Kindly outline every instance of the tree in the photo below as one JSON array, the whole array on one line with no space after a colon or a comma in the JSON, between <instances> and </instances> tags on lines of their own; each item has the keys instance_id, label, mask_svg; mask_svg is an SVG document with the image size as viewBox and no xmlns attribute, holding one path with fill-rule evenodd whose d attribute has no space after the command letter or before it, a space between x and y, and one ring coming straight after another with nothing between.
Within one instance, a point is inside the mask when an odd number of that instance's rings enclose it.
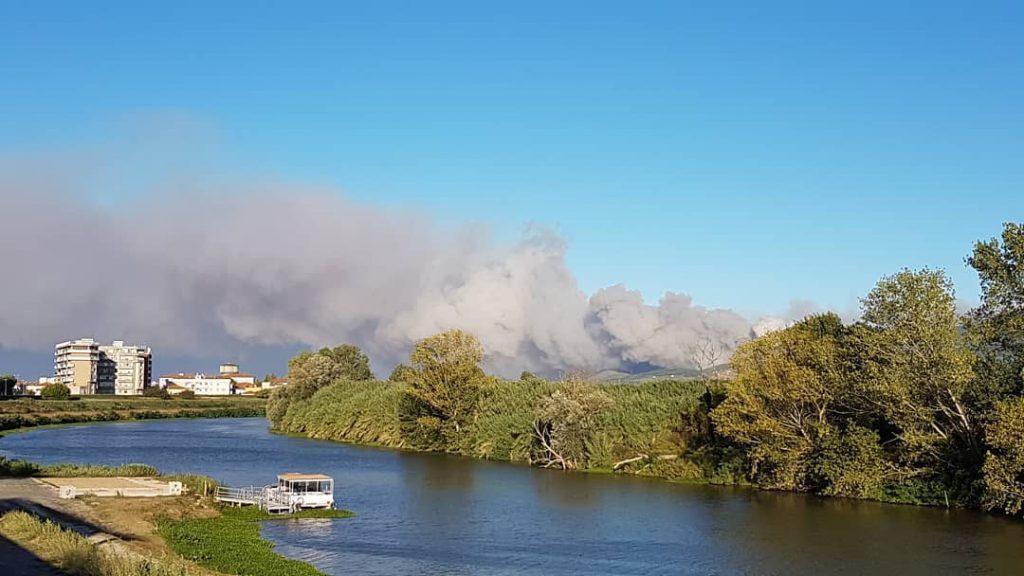
<instances>
[{"instance_id":1,"label":"tree","mask_svg":"<svg viewBox=\"0 0 1024 576\"><path fill-rule=\"evenodd\" d=\"M984 479L984 488L983 505L988 509L1002 510L1008 514L1017 514L1024 510L1024 398L1017 397L999 403L996 409L994 419L986 426L987 438L990 448L983 467Z\"/></svg>"},{"instance_id":2,"label":"tree","mask_svg":"<svg viewBox=\"0 0 1024 576\"><path fill-rule=\"evenodd\" d=\"M12 396L15 394L17 383L17 378L11 374L0 375L0 396Z\"/></svg>"},{"instance_id":3,"label":"tree","mask_svg":"<svg viewBox=\"0 0 1024 576\"><path fill-rule=\"evenodd\" d=\"M968 332L979 357L978 370L983 387L974 399L981 410L987 410L1008 394L1024 394L1024 224L1005 223L1001 239L993 238L987 241L976 243L967 263L978 272L981 284L981 305L968 314Z\"/></svg>"},{"instance_id":4,"label":"tree","mask_svg":"<svg viewBox=\"0 0 1024 576\"><path fill-rule=\"evenodd\" d=\"M186 400L194 399L197 396L193 390L184 390L177 394L176 398Z\"/></svg>"},{"instance_id":5,"label":"tree","mask_svg":"<svg viewBox=\"0 0 1024 576\"><path fill-rule=\"evenodd\" d=\"M410 400L405 407L406 417L414 420L420 434L426 439L438 434L448 447L456 445L459 436L472 417L483 389L489 380L479 365L483 356L483 349L478 339L470 333L460 330L450 330L421 340L416 344L410 358L412 372L409 377L406 393Z\"/></svg>"},{"instance_id":6,"label":"tree","mask_svg":"<svg viewBox=\"0 0 1024 576\"><path fill-rule=\"evenodd\" d=\"M558 467L564 470L578 469L586 463L589 445L593 433L597 427L597 419L600 413L613 405L612 399L605 393L579 376L570 375L554 392L541 398L536 409L537 418L532 426L537 447L531 457L531 463L547 467Z\"/></svg>"},{"instance_id":7,"label":"tree","mask_svg":"<svg viewBox=\"0 0 1024 576\"><path fill-rule=\"evenodd\" d=\"M331 348L323 348L318 353L333 360L340 374L339 378L351 381L360 381L373 380L374 376L370 368L368 358L357 345L344 344Z\"/></svg>"},{"instance_id":8,"label":"tree","mask_svg":"<svg viewBox=\"0 0 1024 576\"><path fill-rule=\"evenodd\" d=\"M41 392L41 397L46 399L57 400L65 400L70 398L70 390L66 385L58 383L55 383L44 386Z\"/></svg>"},{"instance_id":9,"label":"tree","mask_svg":"<svg viewBox=\"0 0 1024 576\"><path fill-rule=\"evenodd\" d=\"M842 345L848 330L834 313L809 317L789 328L771 333L740 345L732 359L734 379L726 383L727 397L711 414L717 432L748 448L752 476L761 486L778 489L808 489L810 468L815 452L836 429L834 408L842 403L848 373Z\"/></svg>"},{"instance_id":10,"label":"tree","mask_svg":"<svg viewBox=\"0 0 1024 576\"><path fill-rule=\"evenodd\" d=\"M333 348L323 348L317 352L307 351L300 352L289 361L288 385L274 390L268 401L267 416L273 426L278 426L292 403L310 398L318 391L340 380L363 381L372 379L373 375L370 370L368 357L356 346L344 344Z\"/></svg>"},{"instance_id":11,"label":"tree","mask_svg":"<svg viewBox=\"0 0 1024 576\"><path fill-rule=\"evenodd\" d=\"M963 336L955 309L955 297L951 283L942 271L924 269L917 271L904 270L881 280L862 302L864 330L859 333L864 361L863 378L858 379L861 405L872 407L894 428L893 432L900 442L905 463L930 468L940 464L955 468L961 465L951 461L972 453L980 458L980 445L976 421L964 400L974 380L973 364L975 358Z\"/></svg>"},{"instance_id":12,"label":"tree","mask_svg":"<svg viewBox=\"0 0 1024 576\"><path fill-rule=\"evenodd\" d=\"M405 364L398 364L393 370L389 376L387 381L400 383L405 382L409 382L414 375L415 372L412 368Z\"/></svg>"}]
</instances>

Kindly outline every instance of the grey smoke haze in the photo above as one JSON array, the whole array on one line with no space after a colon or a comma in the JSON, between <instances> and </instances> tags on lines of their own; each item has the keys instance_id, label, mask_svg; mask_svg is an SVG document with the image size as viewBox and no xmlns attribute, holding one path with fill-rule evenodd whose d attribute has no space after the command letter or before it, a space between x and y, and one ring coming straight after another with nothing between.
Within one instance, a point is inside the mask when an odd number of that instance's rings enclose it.
<instances>
[{"instance_id":1,"label":"grey smoke haze","mask_svg":"<svg viewBox=\"0 0 1024 576\"><path fill-rule=\"evenodd\" d=\"M566 244L552 232L532 227L515 245L496 245L480 227L445 228L416 213L359 204L332 190L282 184L207 186L192 183L169 184L118 202L97 203L69 171L51 169L45 162L19 166L0 163L0 203L5 239L0 245L0 347L45 351L61 340L89 334L104 339L123 338L153 346L160 355L211 357L220 349L237 349L239 344L325 346L349 341L365 349L380 372L405 359L415 340L450 327L464 328L481 337L490 369L507 376L526 369L548 374L570 369L627 369L639 365L690 366L692 347L700 339L711 339L727 352L752 334L753 325L734 311L702 308L684 294L666 294L657 304L645 303L639 293L618 285L585 295L565 263Z\"/></svg>"}]
</instances>

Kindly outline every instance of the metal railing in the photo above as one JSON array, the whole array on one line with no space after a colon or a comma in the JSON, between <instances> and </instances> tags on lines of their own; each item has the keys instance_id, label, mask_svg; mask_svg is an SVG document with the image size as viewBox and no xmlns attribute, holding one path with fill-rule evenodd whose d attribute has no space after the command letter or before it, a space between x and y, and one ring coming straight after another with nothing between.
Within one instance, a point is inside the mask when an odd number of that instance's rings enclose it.
<instances>
[{"instance_id":1,"label":"metal railing","mask_svg":"<svg viewBox=\"0 0 1024 576\"><path fill-rule=\"evenodd\" d=\"M245 487L241 488L218 486L214 494L215 500L226 503L238 505L255 505L268 512L287 512L292 510L293 506L288 496L279 492L273 487Z\"/></svg>"}]
</instances>

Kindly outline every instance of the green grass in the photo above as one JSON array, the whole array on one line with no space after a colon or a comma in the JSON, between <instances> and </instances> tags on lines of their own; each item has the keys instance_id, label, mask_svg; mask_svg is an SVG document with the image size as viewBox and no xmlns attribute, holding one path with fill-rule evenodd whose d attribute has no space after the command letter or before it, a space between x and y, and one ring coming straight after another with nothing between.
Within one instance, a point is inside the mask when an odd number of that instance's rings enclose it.
<instances>
[{"instance_id":1,"label":"green grass","mask_svg":"<svg viewBox=\"0 0 1024 576\"><path fill-rule=\"evenodd\" d=\"M221 516L214 518L182 520L178 521L163 519L157 522L158 531L166 540L170 547L184 558L195 562L207 568L228 574L247 576L260 576L270 574L277 576L322 576L321 572L309 564L300 561L287 559L273 551L273 544L260 536L260 521L302 518L346 518L352 516L352 512L337 510L311 510L289 515L278 516L268 514L256 508L223 508Z\"/></svg>"},{"instance_id":2,"label":"green grass","mask_svg":"<svg viewBox=\"0 0 1024 576\"><path fill-rule=\"evenodd\" d=\"M111 477L119 476L130 477L150 477L159 475L159 470L152 466L146 464L132 463L115 466L75 464L64 464L42 465L23 460L10 460L0 456L0 476L17 477Z\"/></svg>"},{"instance_id":3,"label":"green grass","mask_svg":"<svg viewBox=\"0 0 1024 576\"><path fill-rule=\"evenodd\" d=\"M126 555L113 551L98 549L84 537L50 522L41 520L22 511L13 511L0 517L0 535L17 543L67 574L75 576L187 576L198 571L179 558L170 555L146 558Z\"/></svg>"}]
</instances>

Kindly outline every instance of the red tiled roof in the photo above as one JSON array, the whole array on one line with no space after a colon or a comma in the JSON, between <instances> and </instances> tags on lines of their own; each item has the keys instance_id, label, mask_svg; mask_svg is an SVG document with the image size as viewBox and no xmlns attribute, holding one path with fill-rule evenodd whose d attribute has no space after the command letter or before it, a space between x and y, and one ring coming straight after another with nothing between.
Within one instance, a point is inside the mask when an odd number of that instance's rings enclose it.
<instances>
[{"instance_id":1,"label":"red tiled roof","mask_svg":"<svg viewBox=\"0 0 1024 576\"><path fill-rule=\"evenodd\" d=\"M166 374L160 377L163 378L168 378L191 379L195 377L195 374L178 373L176 374Z\"/></svg>"},{"instance_id":2,"label":"red tiled roof","mask_svg":"<svg viewBox=\"0 0 1024 576\"><path fill-rule=\"evenodd\" d=\"M185 387L177 384L173 383L169 383L166 387L167 390L175 389L176 390L180 389L181 390L187 390L189 389Z\"/></svg>"}]
</instances>

